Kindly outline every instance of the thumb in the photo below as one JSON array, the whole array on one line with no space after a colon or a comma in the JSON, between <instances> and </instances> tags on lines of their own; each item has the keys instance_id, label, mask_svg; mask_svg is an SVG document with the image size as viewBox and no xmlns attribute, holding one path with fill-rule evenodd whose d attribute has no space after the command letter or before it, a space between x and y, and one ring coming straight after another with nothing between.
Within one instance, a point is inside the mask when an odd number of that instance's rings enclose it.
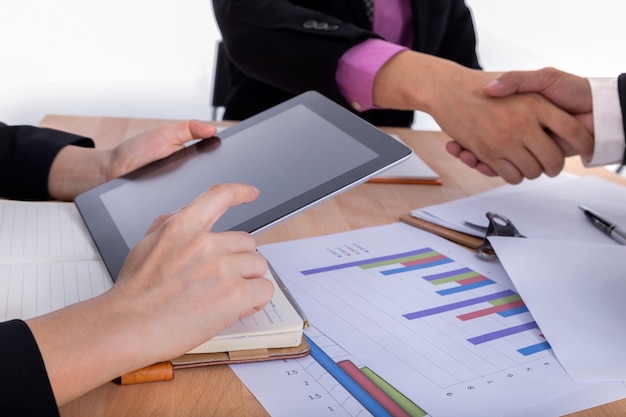
<instances>
[{"instance_id":1,"label":"thumb","mask_svg":"<svg viewBox=\"0 0 626 417\"><path fill-rule=\"evenodd\" d=\"M518 85L511 84L501 83L499 78L491 81L483 87L484 92L489 96L494 97L505 97L513 94L517 92Z\"/></svg>"},{"instance_id":2,"label":"thumb","mask_svg":"<svg viewBox=\"0 0 626 417\"><path fill-rule=\"evenodd\" d=\"M503 74L498 78L485 85L483 89L486 94L493 97L505 97L516 93L541 92L547 88L550 84L548 78L542 76L540 71L511 71Z\"/></svg>"}]
</instances>

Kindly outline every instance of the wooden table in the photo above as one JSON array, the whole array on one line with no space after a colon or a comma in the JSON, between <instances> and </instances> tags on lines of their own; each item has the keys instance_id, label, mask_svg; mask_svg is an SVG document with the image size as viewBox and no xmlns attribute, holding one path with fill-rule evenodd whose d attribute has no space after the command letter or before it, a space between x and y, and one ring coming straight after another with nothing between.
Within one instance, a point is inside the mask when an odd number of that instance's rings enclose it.
<instances>
[{"instance_id":1,"label":"wooden table","mask_svg":"<svg viewBox=\"0 0 626 417\"><path fill-rule=\"evenodd\" d=\"M487 190L505 183L500 178L488 178L468 168L448 155L443 147L448 138L441 132L419 132L406 129L391 128L384 130L398 135L441 176L443 185L363 184L290 219L255 236L259 245L269 243L344 231L394 222L402 215L416 208L444 202ZM78 416L137 416L268 416L266 411L226 365L177 371L174 381L152 383L123 387L111 382L63 407L60 412L63 417ZM119 141L151 128L171 123L167 120L58 116L46 116L40 125L65 130L93 138L99 148L114 147ZM626 399L570 415L578 417L626 416ZM626 186L626 180L602 168L585 170L577 158L569 158L566 168L569 172L585 175L594 174Z\"/></svg>"}]
</instances>

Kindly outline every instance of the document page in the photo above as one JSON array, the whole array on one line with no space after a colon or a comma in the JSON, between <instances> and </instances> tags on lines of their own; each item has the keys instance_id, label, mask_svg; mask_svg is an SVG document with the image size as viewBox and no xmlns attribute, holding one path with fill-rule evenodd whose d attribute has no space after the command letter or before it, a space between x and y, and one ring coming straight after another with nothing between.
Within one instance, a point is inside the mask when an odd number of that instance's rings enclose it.
<instances>
[{"instance_id":1,"label":"document page","mask_svg":"<svg viewBox=\"0 0 626 417\"><path fill-rule=\"evenodd\" d=\"M596 384L572 381L557 359L537 323L500 264L481 260L474 253L436 236L405 224L397 223L388 225L262 246L258 250L267 257L306 313L312 326L332 343L320 344L321 349L335 345L351 357L357 368L373 372L389 387L432 416L467 416L500 417L515 414L540 416L552 414L556 408L561 415L607 402L607 395L597 396L598 392L611 393L609 401L626 397L626 387L621 383L602 383L602 390L594 390ZM272 393L273 381L266 381L265 387L257 386L252 392L265 405L263 398L286 397L286 392ZM295 393L288 395L301 407L293 412L298 415L306 395ZM559 400L578 392L575 408L566 401ZM299 388L296 383L290 385L295 392ZM551 411L542 412L548 403ZM523 413L533 407L533 414ZM287 366L283 363L265 366ZM326 397L320 387L320 396Z\"/></svg>"}]
</instances>

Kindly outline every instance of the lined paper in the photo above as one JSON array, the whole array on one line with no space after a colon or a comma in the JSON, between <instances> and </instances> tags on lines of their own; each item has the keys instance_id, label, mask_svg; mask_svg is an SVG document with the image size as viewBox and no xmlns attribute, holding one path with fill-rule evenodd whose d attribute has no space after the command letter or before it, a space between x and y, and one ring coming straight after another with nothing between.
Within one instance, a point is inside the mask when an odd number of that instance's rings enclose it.
<instances>
[{"instance_id":1,"label":"lined paper","mask_svg":"<svg viewBox=\"0 0 626 417\"><path fill-rule=\"evenodd\" d=\"M0 203L0 320L7 320L17 318L25 319L44 314L74 303L94 297L108 290L113 284L109 275L74 204L58 202L27 202L3 200Z\"/></svg>"}]
</instances>

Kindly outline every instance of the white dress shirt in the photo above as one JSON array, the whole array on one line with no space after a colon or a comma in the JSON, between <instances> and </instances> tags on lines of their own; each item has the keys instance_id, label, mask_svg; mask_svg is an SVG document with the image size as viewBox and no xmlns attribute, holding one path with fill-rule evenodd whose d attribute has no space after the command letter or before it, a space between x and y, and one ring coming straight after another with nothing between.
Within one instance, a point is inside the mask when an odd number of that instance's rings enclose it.
<instances>
[{"instance_id":1,"label":"white dress shirt","mask_svg":"<svg viewBox=\"0 0 626 417\"><path fill-rule=\"evenodd\" d=\"M594 124L594 134L595 138L594 151L591 161L583 161L586 166L594 166L621 163L626 146L622 114L617 84L617 78L589 78L592 92L592 97Z\"/></svg>"}]
</instances>

